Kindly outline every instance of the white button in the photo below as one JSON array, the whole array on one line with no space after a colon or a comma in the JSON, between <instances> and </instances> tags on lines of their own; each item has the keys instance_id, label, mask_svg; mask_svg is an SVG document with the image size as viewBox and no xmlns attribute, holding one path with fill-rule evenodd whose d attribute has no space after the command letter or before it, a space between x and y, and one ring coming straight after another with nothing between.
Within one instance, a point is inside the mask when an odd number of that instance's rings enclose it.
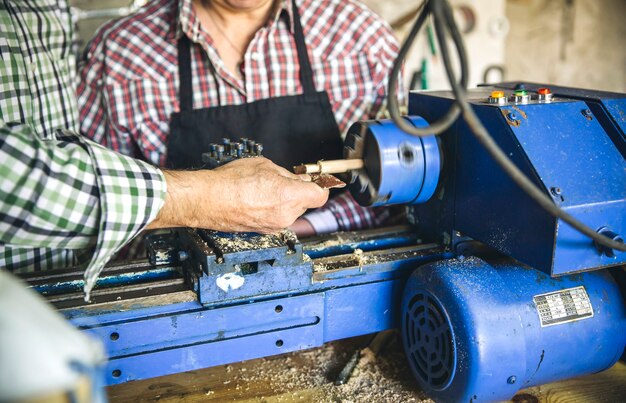
<instances>
[{"instance_id":1,"label":"white button","mask_svg":"<svg viewBox=\"0 0 626 403\"><path fill-rule=\"evenodd\" d=\"M252 53L251 58L256 61L257 61L262 57L257 53Z\"/></svg>"}]
</instances>

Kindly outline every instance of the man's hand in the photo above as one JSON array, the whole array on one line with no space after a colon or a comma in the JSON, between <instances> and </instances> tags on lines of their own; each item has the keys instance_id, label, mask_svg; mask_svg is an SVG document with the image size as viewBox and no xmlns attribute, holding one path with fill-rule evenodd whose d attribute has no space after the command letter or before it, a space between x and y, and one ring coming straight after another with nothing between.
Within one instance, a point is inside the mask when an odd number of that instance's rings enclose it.
<instances>
[{"instance_id":1,"label":"man's hand","mask_svg":"<svg viewBox=\"0 0 626 403\"><path fill-rule=\"evenodd\" d=\"M238 160L213 170L189 171L164 171L168 187L165 204L154 221L149 225L148 229L172 227L193 227L235 232L250 231L265 233L277 232L289 226L308 209L320 207L327 201L328 191L311 182L306 181L264 158L256 157Z\"/></svg>"}]
</instances>

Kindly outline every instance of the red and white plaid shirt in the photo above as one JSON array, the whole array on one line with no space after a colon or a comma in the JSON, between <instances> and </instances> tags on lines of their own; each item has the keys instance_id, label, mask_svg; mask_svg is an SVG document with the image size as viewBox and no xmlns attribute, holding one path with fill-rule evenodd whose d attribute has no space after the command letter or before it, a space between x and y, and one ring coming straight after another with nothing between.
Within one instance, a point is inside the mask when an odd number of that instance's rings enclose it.
<instances>
[{"instance_id":1,"label":"red and white plaid shirt","mask_svg":"<svg viewBox=\"0 0 626 403\"><path fill-rule=\"evenodd\" d=\"M229 72L220 58L209 34L201 27L191 0L154 0L135 14L109 23L102 27L88 46L80 73L78 92L81 133L113 149L161 166L165 163L170 114L179 110L178 87L177 38L183 33L199 46L192 46L192 62L193 108L242 104L268 98L302 94L302 89L298 74L299 65L293 33L293 16L291 0L282 0L275 16L255 34L244 55L241 80ZM333 111L341 131L345 133L350 124L358 120L374 118L383 107L388 76L398 51L397 42L389 26L362 4L351 0L297 0L317 90L328 92ZM355 206L353 200L344 198L330 201L320 212L332 212L338 223L320 228L319 220L311 219L318 231L357 229L376 225L386 218L386 214ZM211 72L209 58L216 70L215 75Z\"/></svg>"}]
</instances>

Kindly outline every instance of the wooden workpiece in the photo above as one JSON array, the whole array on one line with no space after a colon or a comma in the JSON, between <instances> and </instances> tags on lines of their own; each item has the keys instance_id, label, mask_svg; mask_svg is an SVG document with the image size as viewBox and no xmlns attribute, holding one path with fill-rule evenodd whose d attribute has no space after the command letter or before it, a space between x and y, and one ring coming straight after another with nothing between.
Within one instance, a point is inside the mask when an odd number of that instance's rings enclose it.
<instances>
[{"instance_id":1,"label":"wooden workpiece","mask_svg":"<svg viewBox=\"0 0 626 403\"><path fill-rule=\"evenodd\" d=\"M361 159L341 159L339 160L321 160L314 164L304 164L293 167L294 173L299 174L304 174L321 173L330 174L343 173L364 168L364 161Z\"/></svg>"},{"instance_id":2,"label":"wooden workpiece","mask_svg":"<svg viewBox=\"0 0 626 403\"><path fill-rule=\"evenodd\" d=\"M142 401L179 402L365 402L369 403L388 402L432 402L417 386L411 375L403 354L400 340L396 335L375 355L366 347L371 345L371 336L363 336L355 338L337 341L312 350L253 360L140 381L109 387L108 394L111 402L138 402ZM511 401L516 403L553 402L624 402L626 395L626 364L618 362L615 366L601 373L526 389L519 392ZM345 384L336 386L334 382L341 371L357 350L361 350L360 358L351 376Z\"/></svg>"}]
</instances>

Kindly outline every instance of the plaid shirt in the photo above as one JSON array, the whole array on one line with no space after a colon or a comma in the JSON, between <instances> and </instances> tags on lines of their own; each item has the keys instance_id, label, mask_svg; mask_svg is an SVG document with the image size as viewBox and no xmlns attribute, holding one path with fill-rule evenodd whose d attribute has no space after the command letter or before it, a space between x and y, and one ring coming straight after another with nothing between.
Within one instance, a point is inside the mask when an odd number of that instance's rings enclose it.
<instances>
[{"instance_id":1,"label":"plaid shirt","mask_svg":"<svg viewBox=\"0 0 626 403\"><path fill-rule=\"evenodd\" d=\"M179 109L178 93L177 38L184 33L198 46L192 46L193 108L203 108L221 105L238 105L263 99L300 94L303 90L298 76L299 66L293 33L293 16L291 0L283 0L276 14L256 33L245 53L241 69L243 80L228 72L218 54L211 37L201 26L190 0L155 0L134 15L111 22L101 28L88 47L81 71L78 92L82 132L93 139L125 154L142 158L156 165L165 164L170 115ZM363 119L374 118L383 107L388 75L398 50L397 41L386 23L361 4L350 0L298 0L301 19L317 88L328 93L333 111L341 131L345 132L351 123ZM361 208L349 197L340 201L332 200L318 213L326 212L335 217L334 223L321 223L320 217L310 220L318 231L357 229L381 223L388 215L384 210ZM211 71L209 59L215 68L215 75Z\"/></svg>"},{"instance_id":2,"label":"plaid shirt","mask_svg":"<svg viewBox=\"0 0 626 403\"><path fill-rule=\"evenodd\" d=\"M85 289L87 297L108 258L153 220L163 204L166 190L164 178L159 170L150 165L116 153L77 135L77 111L71 76L70 41L70 20L66 3L58 0L15 1L0 0L0 217L0 267L19 272L65 267L74 263L77 251L86 256Z\"/></svg>"}]
</instances>

